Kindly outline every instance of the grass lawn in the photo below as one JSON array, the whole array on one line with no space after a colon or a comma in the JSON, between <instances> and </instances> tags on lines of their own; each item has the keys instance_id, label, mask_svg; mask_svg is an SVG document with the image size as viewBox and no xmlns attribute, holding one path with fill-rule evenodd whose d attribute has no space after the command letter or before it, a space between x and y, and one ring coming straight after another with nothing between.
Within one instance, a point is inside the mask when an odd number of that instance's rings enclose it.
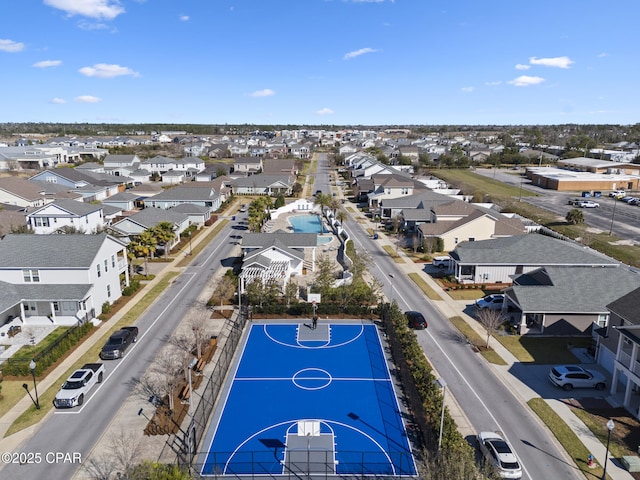
<instances>
[{"instance_id":1,"label":"grass lawn","mask_svg":"<svg viewBox=\"0 0 640 480\"><path fill-rule=\"evenodd\" d=\"M437 291L430 287L428 283L417 273L410 273L409 276L413 281L423 292L429 299L434 300L442 300L442 298Z\"/></svg>"},{"instance_id":2,"label":"grass lawn","mask_svg":"<svg viewBox=\"0 0 640 480\"><path fill-rule=\"evenodd\" d=\"M604 470L599 466L592 469L588 467L587 460L589 451L564 421L542 398L533 398L528 403L530 407L553 433L556 438L576 464L587 477L593 479L601 479Z\"/></svg>"},{"instance_id":3,"label":"grass lawn","mask_svg":"<svg viewBox=\"0 0 640 480\"><path fill-rule=\"evenodd\" d=\"M489 193L493 195L513 197L525 196L538 196L534 192L524 189L521 192L520 186L509 185L499 181L473 172L469 170L456 170L458 169L446 170L444 169L430 172L435 176L444 180L457 188L463 188L466 194L471 194L475 191L483 193Z\"/></svg>"},{"instance_id":4,"label":"grass lawn","mask_svg":"<svg viewBox=\"0 0 640 480\"><path fill-rule=\"evenodd\" d=\"M39 393L41 410L37 410L32 406L19 416L9 428L5 436L10 435L39 422L53 407L52 402L61 384L66 380L71 373L86 363L95 361L108 335L123 326L132 324L161 294L169 285L178 274L178 272L171 272L162 279L127 312L123 316L121 320L109 330L104 330L100 338L95 339L95 344L62 375L56 380L48 390ZM2 395L11 395L14 400L11 404L3 399L0 403L0 414L6 413L26 393L21 387L22 381L11 382L3 381ZM14 383L18 383L23 395L17 396L18 389ZM6 384L11 384L9 391L5 392ZM101 331L97 329L96 333ZM86 337L87 340L92 337Z\"/></svg>"},{"instance_id":5,"label":"grass lawn","mask_svg":"<svg viewBox=\"0 0 640 480\"><path fill-rule=\"evenodd\" d=\"M396 263L405 263L404 259L397 253L395 247L394 247L390 245L383 245L383 249L387 252L389 256L393 258Z\"/></svg>"},{"instance_id":6,"label":"grass lawn","mask_svg":"<svg viewBox=\"0 0 640 480\"><path fill-rule=\"evenodd\" d=\"M569 343L576 347L588 347L591 343L591 339L587 337L533 337L514 335L495 336L495 338L506 348L521 362L526 363L551 364L579 363L579 360L571 353L567 347Z\"/></svg>"}]
</instances>

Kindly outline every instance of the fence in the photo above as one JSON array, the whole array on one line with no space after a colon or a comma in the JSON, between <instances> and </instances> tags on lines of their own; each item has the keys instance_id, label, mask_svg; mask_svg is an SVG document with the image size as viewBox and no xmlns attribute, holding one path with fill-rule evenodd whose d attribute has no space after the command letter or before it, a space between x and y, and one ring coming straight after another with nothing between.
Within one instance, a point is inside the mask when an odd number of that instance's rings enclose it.
<instances>
[{"instance_id":1,"label":"fence","mask_svg":"<svg viewBox=\"0 0 640 480\"><path fill-rule=\"evenodd\" d=\"M222 388L226 374L232 361L237 347L240 341L244 327L247 321L247 307L243 305L236 319L227 321L228 334L222 345L218 344L217 360L215 362L214 368L203 390L195 409L187 431L181 433L182 437L178 439L178 464L185 467L193 465L193 462L203 438L217 398Z\"/></svg>"},{"instance_id":2,"label":"fence","mask_svg":"<svg viewBox=\"0 0 640 480\"><path fill-rule=\"evenodd\" d=\"M271 478L279 480L292 479L312 479L316 480L329 479L397 479L417 476L416 469L412 456L406 452L388 452L389 458L380 452L346 451L339 451L340 461L336 461L336 452L312 448L306 448L291 450L284 450L284 445L277 441L273 441L273 454L262 452L211 452L206 465L198 464L193 466L198 473L206 466L205 474L207 477L242 480ZM224 470L214 467L217 465L225 465ZM390 464L392 458L394 465Z\"/></svg>"}]
</instances>

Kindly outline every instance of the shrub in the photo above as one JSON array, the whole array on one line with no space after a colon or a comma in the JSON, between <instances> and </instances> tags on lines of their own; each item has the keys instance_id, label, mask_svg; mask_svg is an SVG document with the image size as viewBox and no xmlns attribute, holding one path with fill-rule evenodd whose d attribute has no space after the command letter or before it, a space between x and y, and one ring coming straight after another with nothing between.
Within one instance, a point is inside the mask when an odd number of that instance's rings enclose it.
<instances>
[{"instance_id":1,"label":"shrub","mask_svg":"<svg viewBox=\"0 0 640 480\"><path fill-rule=\"evenodd\" d=\"M111 304L107 301L105 301L102 305L102 310L101 308L102 314L108 315L110 313L111 309Z\"/></svg>"}]
</instances>

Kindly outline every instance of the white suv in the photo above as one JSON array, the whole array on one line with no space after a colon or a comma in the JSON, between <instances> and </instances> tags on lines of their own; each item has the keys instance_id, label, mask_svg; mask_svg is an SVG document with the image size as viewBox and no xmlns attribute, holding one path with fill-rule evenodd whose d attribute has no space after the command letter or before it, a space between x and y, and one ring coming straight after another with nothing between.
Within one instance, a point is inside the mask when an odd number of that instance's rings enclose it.
<instances>
[{"instance_id":1,"label":"white suv","mask_svg":"<svg viewBox=\"0 0 640 480\"><path fill-rule=\"evenodd\" d=\"M442 269L446 268L450 268L451 257L447 256L437 256L432 259L432 265L438 268Z\"/></svg>"}]
</instances>

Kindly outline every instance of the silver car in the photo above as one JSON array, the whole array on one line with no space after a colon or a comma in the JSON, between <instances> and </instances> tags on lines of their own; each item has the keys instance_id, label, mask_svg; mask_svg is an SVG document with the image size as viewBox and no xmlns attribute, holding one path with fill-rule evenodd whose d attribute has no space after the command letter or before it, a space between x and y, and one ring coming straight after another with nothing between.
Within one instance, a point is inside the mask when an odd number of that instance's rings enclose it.
<instances>
[{"instance_id":1,"label":"silver car","mask_svg":"<svg viewBox=\"0 0 640 480\"><path fill-rule=\"evenodd\" d=\"M599 391L606 389L606 377L601 373L595 370L588 370L576 365L560 365L552 368L549 373L549 379L553 384L562 388L566 391L570 391L574 388L594 388Z\"/></svg>"},{"instance_id":2,"label":"silver car","mask_svg":"<svg viewBox=\"0 0 640 480\"><path fill-rule=\"evenodd\" d=\"M477 434L477 441L478 447L487 462L492 464L500 478L513 479L520 479L522 476L522 470L518 458L504 438L498 432L490 432L484 431Z\"/></svg>"}]
</instances>

